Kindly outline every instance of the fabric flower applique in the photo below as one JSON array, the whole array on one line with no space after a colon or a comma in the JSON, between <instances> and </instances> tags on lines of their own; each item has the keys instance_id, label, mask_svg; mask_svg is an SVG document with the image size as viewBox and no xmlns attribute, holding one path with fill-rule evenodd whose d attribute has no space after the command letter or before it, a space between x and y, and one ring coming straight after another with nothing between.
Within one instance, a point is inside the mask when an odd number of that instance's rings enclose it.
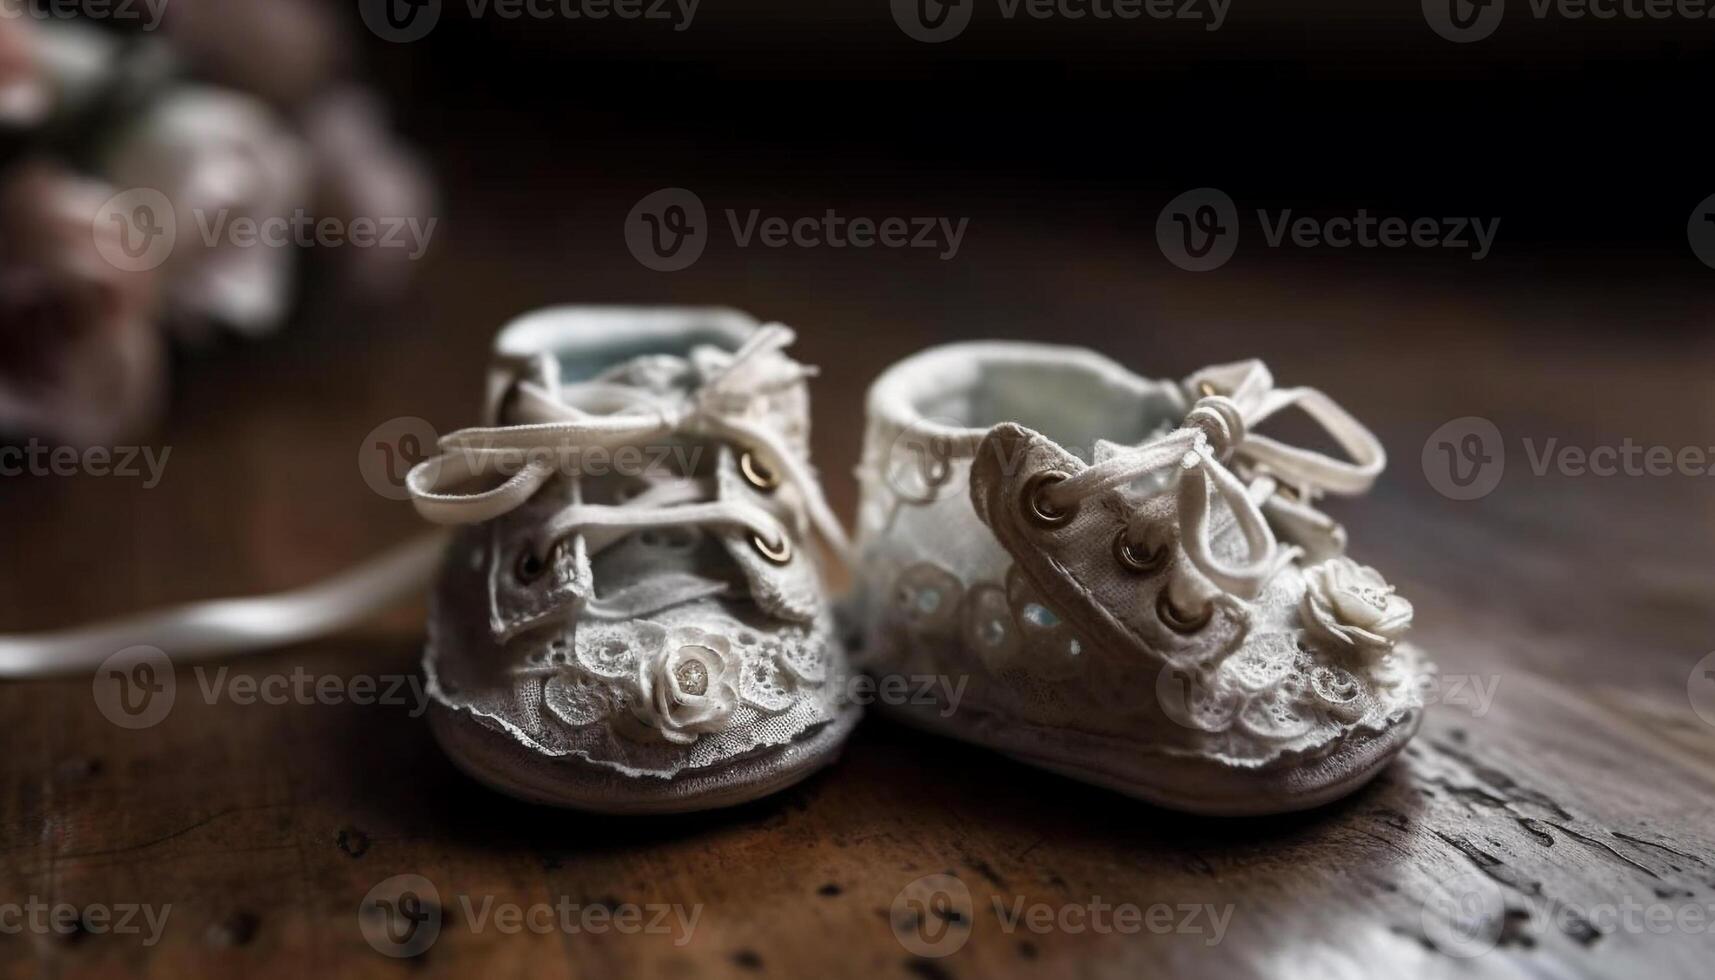
<instances>
[{"instance_id":1,"label":"fabric flower applique","mask_svg":"<svg viewBox=\"0 0 1715 980\"><path fill-rule=\"evenodd\" d=\"M659 654L639 661L637 683L641 695L633 707L639 719L654 727L665 739L678 745L693 743L700 734L720 731L738 705L742 660L726 637L687 626L671 630Z\"/></svg>"},{"instance_id":2,"label":"fabric flower applique","mask_svg":"<svg viewBox=\"0 0 1715 980\"><path fill-rule=\"evenodd\" d=\"M1339 648L1357 653L1367 660L1376 659L1388 653L1411 625L1414 608L1375 570L1341 556L1304 569L1306 588L1301 609L1304 624L1313 634Z\"/></svg>"}]
</instances>

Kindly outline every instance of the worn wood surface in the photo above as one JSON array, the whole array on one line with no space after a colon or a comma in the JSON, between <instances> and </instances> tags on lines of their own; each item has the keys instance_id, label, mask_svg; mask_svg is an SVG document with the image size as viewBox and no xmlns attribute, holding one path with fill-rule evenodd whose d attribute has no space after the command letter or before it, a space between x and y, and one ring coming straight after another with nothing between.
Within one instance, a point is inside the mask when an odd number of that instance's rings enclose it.
<instances>
[{"instance_id":1,"label":"worn wood surface","mask_svg":"<svg viewBox=\"0 0 1715 980\"><path fill-rule=\"evenodd\" d=\"M865 723L837 767L776 798L720 814L673 819L593 818L517 804L479 788L445 762L412 705L206 703L190 669L166 720L134 732L107 722L82 679L0 686L0 903L172 906L157 944L83 925L66 934L0 934L0 969L8 975L717 976L1700 977L1715 955L1715 730L1692 711L1691 670L1715 645L1715 542L1709 478L1534 475L1525 444L1715 446L1706 285L1529 288L1476 267L1353 256L1247 259L1204 277L1176 272L1144 237L1117 232L1101 207L1028 217L992 201L957 204L973 221L959 259L945 264L922 254L738 250L716 243L694 268L667 277L638 267L618 234L629 205L655 186L574 173L575 202L544 222L527 192L496 181L478 196L454 196L418 293L402 312L310 308L288 334L183 362L171 420L149 441L173 450L160 486L89 477L0 480L6 532L0 603L6 629L43 628L166 602L302 584L417 532L409 506L372 493L357 468L364 435L389 418L419 415L443 431L471 420L487 337L508 315L552 301L728 302L801 327L800 357L819 365L815 449L837 507L851 512L863 385L890 361L936 339L1046 336L1096 345L1149 373L1179 375L1212 361L1264 355L1284 382L1323 386L1379 432L1395 458L1370 499L1336 505L1362 558L1382 568L1418 606L1417 636L1455 679L1407 755L1371 787L1332 807L1292 818L1234 821L1183 818L880 722ZM359 630L234 665L243 675L411 676L421 639L421 609L402 608ZM1507 440L1506 478L1483 500L1452 502L1432 489L1419 462L1425 439L1445 421L1470 414L1493 419ZM366 943L358 906L372 887L400 873L426 877L439 893L440 938L418 959L390 960ZM690 935L505 931L483 909L564 902L609 908L666 903L698 916ZM1135 932L1005 927L997 908L1170 905ZM920 928L894 901L916 878L955 875L971 899ZM946 958L916 957L898 935L969 937ZM848 213L920 213L925 204L840 198ZM1455 919L1495 948L1467 958ZM1620 341L1615 325L1648 321L1649 330ZM757 204L787 210L799 203L751 192Z\"/></svg>"}]
</instances>

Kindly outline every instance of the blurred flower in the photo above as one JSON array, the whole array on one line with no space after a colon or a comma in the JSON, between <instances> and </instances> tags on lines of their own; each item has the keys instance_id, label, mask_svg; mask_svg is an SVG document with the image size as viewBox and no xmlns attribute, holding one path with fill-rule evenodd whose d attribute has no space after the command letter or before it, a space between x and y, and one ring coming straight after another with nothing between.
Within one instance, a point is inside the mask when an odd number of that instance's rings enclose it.
<instances>
[{"instance_id":1,"label":"blurred flower","mask_svg":"<svg viewBox=\"0 0 1715 980\"><path fill-rule=\"evenodd\" d=\"M295 249L284 244L255 240L254 230L269 220L290 222L302 215L308 192L309 163L307 149L267 106L253 98L214 88L186 87L173 90L151 106L115 140L108 154L106 173L115 184L126 189L147 188L163 192L174 204L178 241L161 269L171 327L193 339L217 323L251 335L271 331L283 319L290 305Z\"/></svg>"},{"instance_id":2,"label":"blurred flower","mask_svg":"<svg viewBox=\"0 0 1715 980\"><path fill-rule=\"evenodd\" d=\"M51 90L34 53L33 28L26 18L6 16L0 18L0 126L21 128L36 125L45 119L52 104Z\"/></svg>"},{"instance_id":3,"label":"blurred flower","mask_svg":"<svg viewBox=\"0 0 1715 980\"><path fill-rule=\"evenodd\" d=\"M156 282L154 274L122 271L102 257L102 247L116 245L118 228L95 223L95 216L113 189L79 179L48 165L32 163L13 168L0 184L0 432L36 436L76 445L99 444L137 429L155 413L163 385L161 340L152 320L156 312Z\"/></svg>"},{"instance_id":4,"label":"blurred flower","mask_svg":"<svg viewBox=\"0 0 1715 980\"><path fill-rule=\"evenodd\" d=\"M373 92L357 87L341 87L318 100L305 111L304 128L318 167L318 215L341 220L348 228L356 218L382 221L415 220L427 223L434 199L434 187L426 167L413 151L392 137L381 101ZM399 248L370 247L341 250L342 271L355 287L372 298L392 298L402 290L410 277L410 251Z\"/></svg>"},{"instance_id":5,"label":"blurred flower","mask_svg":"<svg viewBox=\"0 0 1715 980\"><path fill-rule=\"evenodd\" d=\"M173 0L162 22L167 34L180 53L213 80L250 91L283 108L297 108L315 97L352 61L348 40L328 3L323 0Z\"/></svg>"}]
</instances>

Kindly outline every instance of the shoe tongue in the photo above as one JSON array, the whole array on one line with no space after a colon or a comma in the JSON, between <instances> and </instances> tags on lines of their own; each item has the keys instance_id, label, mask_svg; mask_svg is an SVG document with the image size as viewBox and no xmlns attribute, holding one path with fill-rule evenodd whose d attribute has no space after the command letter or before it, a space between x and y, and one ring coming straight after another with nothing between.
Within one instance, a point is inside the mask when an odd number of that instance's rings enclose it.
<instances>
[{"instance_id":1,"label":"shoe tongue","mask_svg":"<svg viewBox=\"0 0 1715 980\"><path fill-rule=\"evenodd\" d=\"M595 380L603 384L633 387L650 394L661 396L689 393L696 386L697 378L690 361L683 357L667 354L645 354L617 364L600 373Z\"/></svg>"},{"instance_id":2,"label":"shoe tongue","mask_svg":"<svg viewBox=\"0 0 1715 980\"><path fill-rule=\"evenodd\" d=\"M723 376L732 365L732 353L713 346L697 346L685 356L659 353L644 354L616 363L584 382L561 387L557 363L549 356L540 356L523 375L551 390L559 390L566 404L598 415L653 411L663 404L691 398L712 381ZM782 354L759 356L743 366L743 376L727 377L719 402L742 420L774 429L800 454L807 453L808 421L808 398L803 369ZM529 421L509 410L501 420L505 425Z\"/></svg>"}]
</instances>

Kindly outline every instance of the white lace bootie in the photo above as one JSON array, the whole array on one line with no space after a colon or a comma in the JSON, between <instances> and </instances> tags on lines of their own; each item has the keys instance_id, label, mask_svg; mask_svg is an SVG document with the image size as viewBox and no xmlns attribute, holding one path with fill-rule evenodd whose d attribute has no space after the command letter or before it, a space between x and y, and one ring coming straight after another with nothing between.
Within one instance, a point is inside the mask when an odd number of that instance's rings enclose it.
<instances>
[{"instance_id":1,"label":"white lace bootie","mask_svg":"<svg viewBox=\"0 0 1715 980\"><path fill-rule=\"evenodd\" d=\"M978 342L931 349L890 368L870 390L859 524L856 616L864 628L860 665L876 675L940 676L927 690L960 694L882 707L915 724L996 749L1036 765L1172 808L1214 815L1264 814L1312 807L1352 792L1391 760L1418 728L1430 664L1402 638L1413 610L1376 572L1345 557L1345 531L1313 506L1320 494L1365 492L1385 465L1383 449L1364 427L1317 390L1276 388L1267 369L1256 360L1207 369L1180 384L1147 380L1090 351L1043 345ZM1298 408L1326 429L1353 462L1281 444L1253 429L1286 408Z\"/></svg>"},{"instance_id":2,"label":"white lace bootie","mask_svg":"<svg viewBox=\"0 0 1715 980\"><path fill-rule=\"evenodd\" d=\"M785 788L832 761L859 714L841 694L847 670L809 536L817 535L843 558L847 546L807 460L809 370L783 355L792 331L721 310L566 308L532 314L506 328L498 338L485 426L453 433L407 479L416 507L430 521L458 526L435 586L425 662L434 732L455 761L477 779L521 799L603 812L689 811L736 804Z\"/></svg>"}]
</instances>

